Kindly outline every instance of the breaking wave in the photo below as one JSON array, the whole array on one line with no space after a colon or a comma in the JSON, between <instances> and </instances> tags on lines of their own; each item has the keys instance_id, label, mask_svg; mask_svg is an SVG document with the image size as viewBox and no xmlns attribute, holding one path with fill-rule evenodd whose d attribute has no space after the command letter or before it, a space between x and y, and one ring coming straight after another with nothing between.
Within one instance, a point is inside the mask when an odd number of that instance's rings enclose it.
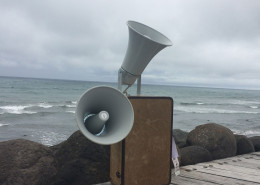
<instances>
[{"instance_id":1,"label":"breaking wave","mask_svg":"<svg viewBox=\"0 0 260 185\"><path fill-rule=\"evenodd\" d=\"M0 106L0 115L3 114L7 113L12 114L35 114L39 112L45 112L47 108L48 109L54 109L61 108L66 110L67 109L76 108L76 101L68 101L63 103L61 102L51 102L53 103L46 102L42 102L33 104L19 105L10 105ZM67 112L71 112L71 110L69 111L64 111Z\"/></svg>"},{"instance_id":2,"label":"breaking wave","mask_svg":"<svg viewBox=\"0 0 260 185\"><path fill-rule=\"evenodd\" d=\"M191 105L204 105L204 103L200 102L191 103L181 102L180 105L188 106Z\"/></svg>"},{"instance_id":3,"label":"breaking wave","mask_svg":"<svg viewBox=\"0 0 260 185\"><path fill-rule=\"evenodd\" d=\"M174 110L176 110L184 112L195 113L210 113L229 114L260 114L259 105L260 107L259 102L247 101L235 101L219 102L215 101L209 102L204 102L199 101L195 102L184 102L176 103L174 107Z\"/></svg>"},{"instance_id":4,"label":"breaking wave","mask_svg":"<svg viewBox=\"0 0 260 185\"><path fill-rule=\"evenodd\" d=\"M7 106L0 106L0 110L1 108L2 110L1 114L5 113L16 114L33 114L38 112L33 111L29 111L24 109L31 107L28 105L25 106L21 105L9 105Z\"/></svg>"},{"instance_id":5,"label":"breaking wave","mask_svg":"<svg viewBox=\"0 0 260 185\"><path fill-rule=\"evenodd\" d=\"M260 112L256 111L252 111L236 110L219 109L217 108L201 107L191 107L187 108L189 107L180 106L176 106L175 105L174 110L183 111L181 112L198 113L209 113L226 114L260 114Z\"/></svg>"},{"instance_id":6,"label":"breaking wave","mask_svg":"<svg viewBox=\"0 0 260 185\"><path fill-rule=\"evenodd\" d=\"M10 125L5 123L0 123L0 127L6 126Z\"/></svg>"},{"instance_id":7,"label":"breaking wave","mask_svg":"<svg viewBox=\"0 0 260 185\"><path fill-rule=\"evenodd\" d=\"M253 109L258 109L260 107L256 106L248 106Z\"/></svg>"},{"instance_id":8,"label":"breaking wave","mask_svg":"<svg viewBox=\"0 0 260 185\"><path fill-rule=\"evenodd\" d=\"M234 133L235 134L245 135L249 137L253 136L257 136L260 135L260 131L250 130L240 131L242 130L232 130Z\"/></svg>"}]
</instances>

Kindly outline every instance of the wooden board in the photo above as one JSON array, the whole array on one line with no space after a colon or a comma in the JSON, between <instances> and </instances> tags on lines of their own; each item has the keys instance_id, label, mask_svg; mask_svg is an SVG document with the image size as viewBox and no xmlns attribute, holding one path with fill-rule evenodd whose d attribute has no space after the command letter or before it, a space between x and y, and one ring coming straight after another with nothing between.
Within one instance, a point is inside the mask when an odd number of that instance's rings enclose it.
<instances>
[{"instance_id":1,"label":"wooden board","mask_svg":"<svg viewBox=\"0 0 260 185\"><path fill-rule=\"evenodd\" d=\"M171 153L172 131L173 99L169 97L140 97L130 97L129 100L131 101L134 111L135 118L134 119L134 125L128 136L121 142L111 146L110 167L110 173L111 181L116 185L137 185L141 184L158 185L163 185L170 184L171 180L171 170L170 166L171 162Z\"/></svg>"},{"instance_id":2,"label":"wooden board","mask_svg":"<svg viewBox=\"0 0 260 185\"><path fill-rule=\"evenodd\" d=\"M259 159L260 157L260 152L254 152L256 153L242 155L229 158L222 159L194 165L185 166L181 167L181 176L172 176L172 184L184 184L188 179L193 180L198 184L205 184L209 183L220 184L226 184L230 185L243 184L247 185L250 184L254 185L256 184L260 184L260 163ZM184 183L184 178L186 179Z\"/></svg>"},{"instance_id":3,"label":"wooden board","mask_svg":"<svg viewBox=\"0 0 260 185\"><path fill-rule=\"evenodd\" d=\"M229 178L231 177L225 177L214 174L204 173L197 171L192 171L190 172L181 172L181 173L180 177L179 176L176 178L174 175L172 182L174 184L178 183L179 179L181 177L184 178L192 180L196 180L198 183L196 184L206 184L210 183L217 184L226 184L230 185L245 184L259 184L257 183L251 182L239 179ZM180 182L179 184L181 184Z\"/></svg>"}]
</instances>

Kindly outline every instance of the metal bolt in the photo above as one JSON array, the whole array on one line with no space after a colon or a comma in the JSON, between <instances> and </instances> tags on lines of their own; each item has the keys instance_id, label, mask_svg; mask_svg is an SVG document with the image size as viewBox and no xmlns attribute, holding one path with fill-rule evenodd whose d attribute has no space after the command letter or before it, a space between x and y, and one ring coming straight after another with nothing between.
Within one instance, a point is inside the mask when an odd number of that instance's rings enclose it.
<instances>
[{"instance_id":1,"label":"metal bolt","mask_svg":"<svg viewBox=\"0 0 260 185\"><path fill-rule=\"evenodd\" d=\"M117 178L121 178L121 174L118 170L116 173Z\"/></svg>"}]
</instances>

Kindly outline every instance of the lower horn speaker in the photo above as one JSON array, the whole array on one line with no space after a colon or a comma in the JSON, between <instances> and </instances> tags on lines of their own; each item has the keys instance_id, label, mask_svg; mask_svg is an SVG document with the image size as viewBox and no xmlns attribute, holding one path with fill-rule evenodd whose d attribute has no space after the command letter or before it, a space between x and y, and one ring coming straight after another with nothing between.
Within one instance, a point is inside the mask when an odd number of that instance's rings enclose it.
<instances>
[{"instance_id":1,"label":"lower horn speaker","mask_svg":"<svg viewBox=\"0 0 260 185\"><path fill-rule=\"evenodd\" d=\"M98 86L88 90L82 95L77 104L76 111L76 118L78 126L83 135L92 141L98 144L105 145L110 145L118 142L124 139L128 135L131 130L133 126L134 118L134 113L133 108L130 102L127 97L118 90L114 88L105 86Z\"/></svg>"}]
</instances>

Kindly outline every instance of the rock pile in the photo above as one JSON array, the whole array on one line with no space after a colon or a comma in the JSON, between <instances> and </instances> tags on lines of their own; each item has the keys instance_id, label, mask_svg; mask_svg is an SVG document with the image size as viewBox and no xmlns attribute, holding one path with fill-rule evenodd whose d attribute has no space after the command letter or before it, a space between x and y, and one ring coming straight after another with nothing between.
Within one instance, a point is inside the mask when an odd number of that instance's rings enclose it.
<instances>
[{"instance_id":1,"label":"rock pile","mask_svg":"<svg viewBox=\"0 0 260 185\"><path fill-rule=\"evenodd\" d=\"M210 124L206 124L198 126L188 134L187 143L189 145L195 145L203 147L211 153L213 159L217 159L229 157L236 155L237 148L236 144L236 140L234 135L231 130L223 126L213 123L208 123Z\"/></svg>"},{"instance_id":2,"label":"rock pile","mask_svg":"<svg viewBox=\"0 0 260 185\"><path fill-rule=\"evenodd\" d=\"M251 140L245 136L243 135L235 135L237 146L237 155L240 155L248 153L254 152L255 150L254 146Z\"/></svg>"},{"instance_id":3,"label":"rock pile","mask_svg":"<svg viewBox=\"0 0 260 185\"><path fill-rule=\"evenodd\" d=\"M185 137L179 129L173 130L173 137L175 138L176 144L180 149L181 159L181 165L190 165L195 164L201 162L206 162L210 160L219 159L253 152L260 151L260 136L256 136L251 138L247 138L246 136L242 135L237 135L233 134L231 130L221 125L213 123L209 123L202 125L198 126L193 130L187 134L186 140L186 144L184 144Z\"/></svg>"},{"instance_id":4,"label":"rock pile","mask_svg":"<svg viewBox=\"0 0 260 185\"><path fill-rule=\"evenodd\" d=\"M22 139L0 142L0 184L3 185L65 185L89 185L109 181L110 155L110 147L96 144L90 141L83 136L79 130L73 134L65 141L55 146L49 147L30 141ZM240 135L235 135L227 128L217 124L209 123L197 127L189 133L178 129L172 131L177 145L180 156L181 165L188 165L233 156L239 154L243 154L256 151L260 151L260 135L250 138Z\"/></svg>"},{"instance_id":5,"label":"rock pile","mask_svg":"<svg viewBox=\"0 0 260 185\"><path fill-rule=\"evenodd\" d=\"M89 185L109 181L109 171L110 151L109 146L104 146L92 143L88 140L78 131L77 131L66 141L58 145L49 148L38 143L22 139L0 142L0 184L3 185Z\"/></svg>"},{"instance_id":6,"label":"rock pile","mask_svg":"<svg viewBox=\"0 0 260 185\"><path fill-rule=\"evenodd\" d=\"M18 139L16 140L12 140L4 142L0 142L0 185L43 185L50 184L52 179L57 172L55 165L55 160L53 155L52 150L45 146L34 142L22 139Z\"/></svg>"},{"instance_id":7,"label":"rock pile","mask_svg":"<svg viewBox=\"0 0 260 185\"><path fill-rule=\"evenodd\" d=\"M212 160L212 156L210 152L206 149L200 146L188 146L181 149L181 165L185 166L186 165L190 165L202 162L204 162Z\"/></svg>"},{"instance_id":8,"label":"rock pile","mask_svg":"<svg viewBox=\"0 0 260 185\"><path fill-rule=\"evenodd\" d=\"M255 150L256 151L260 151L260 136L256 136L249 138L252 143L253 143Z\"/></svg>"},{"instance_id":9,"label":"rock pile","mask_svg":"<svg viewBox=\"0 0 260 185\"><path fill-rule=\"evenodd\" d=\"M79 130L69 137L67 141L62 143L58 146L51 147L54 149L54 155L56 162L57 173L52 183L54 185L87 185L110 181L109 180L110 158L110 146L104 145L99 145L90 141L84 137Z\"/></svg>"}]
</instances>

